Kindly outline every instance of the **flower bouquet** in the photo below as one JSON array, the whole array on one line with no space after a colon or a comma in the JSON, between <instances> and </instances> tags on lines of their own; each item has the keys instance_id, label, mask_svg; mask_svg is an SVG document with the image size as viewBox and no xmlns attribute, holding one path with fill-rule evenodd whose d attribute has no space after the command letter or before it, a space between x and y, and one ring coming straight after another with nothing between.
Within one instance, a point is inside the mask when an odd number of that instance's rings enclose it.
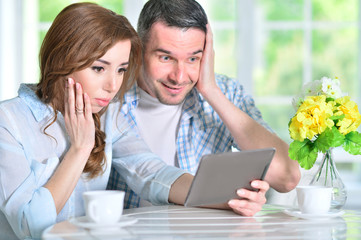
<instances>
[{"instance_id":1,"label":"flower bouquet","mask_svg":"<svg viewBox=\"0 0 361 240\"><path fill-rule=\"evenodd\" d=\"M332 148L341 146L349 153L355 155L361 154L361 134L356 131L361 122L361 116L358 110L357 104L353 101L346 94L342 94L340 87L340 81L337 79L332 79L324 77L320 80L316 80L304 85L302 93L293 99L293 106L297 112L291 119L289 123L289 130L290 136L294 141L290 144L289 151L290 158L298 161L301 167L305 169L310 169L314 164L317 158L319 152L325 153Z\"/></svg>"},{"instance_id":2,"label":"flower bouquet","mask_svg":"<svg viewBox=\"0 0 361 240\"><path fill-rule=\"evenodd\" d=\"M357 104L346 95L341 93L340 84L339 80L324 77L320 80L316 80L305 85L301 94L294 98L293 102L296 112L289 122L289 130L290 136L294 141L290 144L289 151L290 158L298 161L301 167L305 169L310 169L314 165L319 153L323 153L323 159L317 172L310 183L310 185L320 185L334 188L332 192L331 209L341 209L345 203L347 198L347 193L346 188L342 181L332 158L332 153L331 149L342 146L344 150L354 155L361 155L361 135L357 130L361 122L361 116L358 110Z\"/></svg>"}]
</instances>

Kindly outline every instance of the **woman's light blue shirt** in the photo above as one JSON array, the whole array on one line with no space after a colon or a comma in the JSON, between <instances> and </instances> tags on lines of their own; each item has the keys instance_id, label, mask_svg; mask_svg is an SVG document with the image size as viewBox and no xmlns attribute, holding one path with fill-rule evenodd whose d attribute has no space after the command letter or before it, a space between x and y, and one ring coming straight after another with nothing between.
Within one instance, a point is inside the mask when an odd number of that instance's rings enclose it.
<instances>
[{"instance_id":1,"label":"woman's light blue shirt","mask_svg":"<svg viewBox=\"0 0 361 240\"><path fill-rule=\"evenodd\" d=\"M160 159L156 155L152 154L144 142L135 135L119 111L119 102L111 103L101 118L102 129L106 134L106 145L105 150L107 162L104 168L104 174L92 180L88 180L85 174L80 178L72 194L58 216L56 210L52 196L48 189L43 187L51 177L59 163L70 147L70 142L65 128L63 115L59 113L56 121L44 132L44 128L51 122L53 115L53 109L40 101L33 91L34 86L22 84L20 88L18 97L0 103L0 238L10 239L15 237L14 233L20 238L39 238L43 230L54 223L71 218L84 215L82 195L83 191L106 189L112 164L133 190L143 198L148 200L154 204L168 204L168 197L171 184L186 171L174 167L168 166Z\"/></svg>"}]
</instances>

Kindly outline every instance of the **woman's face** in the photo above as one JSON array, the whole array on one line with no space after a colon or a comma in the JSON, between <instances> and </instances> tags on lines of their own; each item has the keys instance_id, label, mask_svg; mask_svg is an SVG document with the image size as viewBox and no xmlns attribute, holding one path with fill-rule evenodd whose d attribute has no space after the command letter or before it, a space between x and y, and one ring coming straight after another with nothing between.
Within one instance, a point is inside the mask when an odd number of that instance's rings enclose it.
<instances>
[{"instance_id":1,"label":"woman's face","mask_svg":"<svg viewBox=\"0 0 361 240\"><path fill-rule=\"evenodd\" d=\"M69 77L73 78L75 82L79 82L82 87L83 93L87 93L90 99L92 109L92 113L98 113L102 109L107 106L117 93L118 92L123 81L124 73L126 71L129 64L129 58L131 46L130 40L124 40L117 43L111 48L101 57L91 64L88 68L72 73Z\"/></svg>"}]
</instances>

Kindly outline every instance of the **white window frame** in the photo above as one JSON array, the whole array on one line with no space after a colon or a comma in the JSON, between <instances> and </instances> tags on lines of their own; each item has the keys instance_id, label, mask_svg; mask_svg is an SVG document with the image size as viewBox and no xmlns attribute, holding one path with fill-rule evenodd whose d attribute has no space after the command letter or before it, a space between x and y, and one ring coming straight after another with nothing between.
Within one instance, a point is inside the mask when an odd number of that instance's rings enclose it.
<instances>
[{"instance_id":1,"label":"white window frame","mask_svg":"<svg viewBox=\"0 0 361 240\"><path fill-rule=\"evenodd\" d=\"M10 1L4 0L0 0L0 100L8 99L16 95L17 87L19 85L22 78L22 59L23 55L22 34L22 0L16 0Z\"/></svg>"}]
</instances>

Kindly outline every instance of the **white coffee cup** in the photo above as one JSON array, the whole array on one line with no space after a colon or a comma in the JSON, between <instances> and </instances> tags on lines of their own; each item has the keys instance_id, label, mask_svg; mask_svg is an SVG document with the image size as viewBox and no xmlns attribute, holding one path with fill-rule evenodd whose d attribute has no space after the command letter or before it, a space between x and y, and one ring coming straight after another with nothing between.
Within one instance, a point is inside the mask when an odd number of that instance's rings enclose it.
<instances>
[{"instance_id":1,"label":"white coffee cup","mask_svg":"<svg viewBox=\"0 0 361 240\"><path fill-rule=\"evenodd\" d=\"M331 204L332 191L332 187L316 186L298 186L297 188L296 186L297 197L299 208L301 212L301 213L308 214L323 214L328 212L330 208Z\"/></svg>"},{"instance_id":2,"label":"white coffee cup","mask_svg":"<svg viewBox=\"0 0 361 240\"><path fill-rule=\"evenodd\" d=\"M99 190L97 191L92 191L84 192L83 195L84 203L85 207L86 215L90 221L97 223L108 224L113 224L119 221L122 216L123 210L123 205L124 197L125 193L123 191L109 190Z\"/></svg>"}]
</instances>

